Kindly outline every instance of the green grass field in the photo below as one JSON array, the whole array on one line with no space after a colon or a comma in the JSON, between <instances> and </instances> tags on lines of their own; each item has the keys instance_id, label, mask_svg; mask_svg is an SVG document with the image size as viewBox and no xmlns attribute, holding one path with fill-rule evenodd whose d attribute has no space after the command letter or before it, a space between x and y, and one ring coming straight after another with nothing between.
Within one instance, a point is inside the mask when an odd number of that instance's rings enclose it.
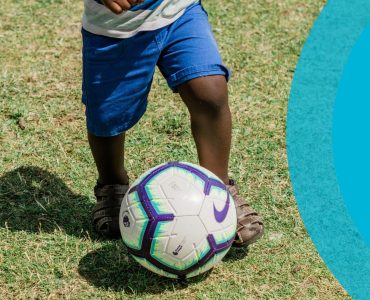
<instances>
[{"instance_id":1,"label":"green grass field","mask_svg":"<svg viewBox=\"0 0 370 300\"><path fill-rule=\"evenodd\" d=\"M298 211L289 180L285 144L285 123L289 91L297 59L311 27L325 2L324 0L207 0L203 3L207 10L225 62L232 69L234 74L229 86L233 121L233 147L230 173L240 184L242 194L265 217L266 233L261 241L250 247L248 252L233 249L222 263L208 275L190 281L187 286L154 275L140 267L130 258L120 242L102 241L93 233L90 222L90 213L94 203L92 189L96 179L96 172L86 139L83 107L81 103L81 47L80 22L83 1L55 0L2 1L0 12L0 279L0 299L290 299L350 299L322 262L305 230ZM173 160L197 161L195 147L191 137L187 112L179 97L171 93L158 72L155 77L148 111L142 120L128 134L127 143L126 166L132 180L150 167L163 162Z\"/></svg>"}]
</instances>

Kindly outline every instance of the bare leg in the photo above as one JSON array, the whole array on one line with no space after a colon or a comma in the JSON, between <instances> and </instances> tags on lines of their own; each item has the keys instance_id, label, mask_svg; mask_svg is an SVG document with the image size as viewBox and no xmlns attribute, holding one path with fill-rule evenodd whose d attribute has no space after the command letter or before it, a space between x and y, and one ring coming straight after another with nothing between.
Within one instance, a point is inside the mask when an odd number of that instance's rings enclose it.
<instances>
[{"instance_id":1,"label":"bare leg","mask_svg":"<svg viewBox=\"0 0 370 300\"><path fill-rule=\"evenodd\" d=\"M178 88L180 94L190 113L191 119L191 129L196 144L200 165L206 168L214 173L223 180L225 184L229 184L228 168L231 140L231 116L228 101L228 92L226 80L224 76L208 76L194 79L185 83Z\"/></svg>"},{"instance_id":2,"label":"bare leg","mask_svg":"<svg viewBox=\"0 0 370 300\"><path fill-rule=\"evenodd\" d=\"M98 182L103 185L112 184L128 184L128 177L126 172L124 168L124 149L125 133L112 137L97 137L88 132L88 138L90 146L98 171L99 175Z\"/></svg>"},{"instance_id":3,"label":"bare leg","mask_svg":"<svg viewBox=\"0 0 370 300\"><path fill-rule=\"evenodd\" d=\"M228 102L228 95L226 79L222 76L209 76L195 79L188 82L180 86L179 91L182 98L189 110L191 117L191 126L197 149L200 164L206 168L213 172L223 180L233 197L236 206L237 218L237 233L233 244L236 246L247 246L255 242L262 236L264 229L263 223L257 212L245 202L243 198L238 194L237 188L233 183L229 181L228 172L228 164L231 141L231 117Z\"/></svg>"}]
</instances>

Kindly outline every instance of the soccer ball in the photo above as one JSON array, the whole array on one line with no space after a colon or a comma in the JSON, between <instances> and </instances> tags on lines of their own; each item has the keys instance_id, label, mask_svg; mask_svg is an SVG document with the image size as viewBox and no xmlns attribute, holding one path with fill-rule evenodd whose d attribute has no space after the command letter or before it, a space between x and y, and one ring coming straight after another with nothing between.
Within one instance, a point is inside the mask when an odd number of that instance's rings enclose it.
<instances>
[{"instance_id":1,"label":"soccer ball","mask_svg":"<svg viewBox=\"0 0 370 300\"><path fill-rule=\"evenodd\" d=\"M123 200L120 211L119 224L123 241L129 252L137 262L151 271L163 276L171 278L187 278L196 276L210 269L223 258L230 248L236 234L236 210L232 197L221 180L215 175L204 168L193 164L182 162L170 162L158 166L146 172L133 183Z\"/></svg>"}]
</instances>

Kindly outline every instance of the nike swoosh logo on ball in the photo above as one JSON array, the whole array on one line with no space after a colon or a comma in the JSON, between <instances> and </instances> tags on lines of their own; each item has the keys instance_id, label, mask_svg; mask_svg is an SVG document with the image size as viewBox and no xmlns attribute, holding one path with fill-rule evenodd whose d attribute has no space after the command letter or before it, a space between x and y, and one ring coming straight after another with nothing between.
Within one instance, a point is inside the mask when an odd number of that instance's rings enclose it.
<instances>
[{"instance_id":1,"label":"nike swoosh logo on ball","mask_svg":"<svg viewBox=\"0 0 370 300\"><path fill-rule=\"evenodd\" d=\"M220 211L217 210L214 203L213 202L214 214L216 221L220 223L224 221L227 215L229 209L230 203L229 193L227 193L227 199L224 208Z\"/></svg>"}]
</instances>

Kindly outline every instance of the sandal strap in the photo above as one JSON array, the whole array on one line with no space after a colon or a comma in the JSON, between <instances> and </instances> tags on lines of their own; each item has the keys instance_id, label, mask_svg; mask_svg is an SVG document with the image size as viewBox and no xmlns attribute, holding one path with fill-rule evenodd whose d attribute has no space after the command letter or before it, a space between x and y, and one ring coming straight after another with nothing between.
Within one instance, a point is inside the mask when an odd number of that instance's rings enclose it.
<instances>
[{"instance_id":1,"label":"sandal strap","mask_svg":"<svg viewBox=\"0 0 370 300\"><path fill-rule=\"evenodd\" d=\"M236 209L238 217L239 218L247 217L252 216L258 216L258 214L252 207L245 203L238 206L236 206Z\"/></svg>"},{"instance_id":2,"label":"sandal strap","mask_svg":"<svg viewBox=\"0 0 370 300\"><path fill-rule=\"evenodd\" d=\"M106 217L101 218L95 225L98 230L101 231L108 233L110 231L115 230L119 230L119 225L116 226L114 220L114 218L106 216ZM102 228L105 227L106 227L106 229Z\"/></svg>"},{"instance_id":3,"label":"sandal strap","mask_svg":"<svg viewBox=\"0 0 370 300\"><path fill-rule=\"evenodd\" d=\"M100 188L96 186L94 189L95 196L98 197L108 197L114 195L125 195L129 188L129 185L121 185L117 184L115 185L106 185Z\"/></svg>"},{"instance_id":4,"label":"sandal strap","mask_svg":"<svg viewBox=\"0 0 370 300\"><path fill-rule=\"evenodd\" d=\"M96 185L94 189L94 193L97 201L93 209L92 221L97 231L106 236L118 238L120 236L119 225L118 218L119 220L119 212L122 200L129 189L129 185L121 185L117 184L115 185L106 185L102 186Z\"/></svg>"},{"instance_id":5,"label":"sandal strap","mask_svg":"<svg viewBox=\"0 0 370 300\"><path fill-rule=\"evenodd\" d=\"M94 212L93 215L93 221L96 222L102 218L106 217L107 216L111 216L115 214L115 211L111 208L107 208L109 209L102 209ZM119 211L119 208L118 209Z\"/></svg>"},{"instance_id":6,"label":"sandal strap","mask_svg":"<svg viewBox=\"0 0 370 300\"><path fill-rule=\"evenodd\" d=\"M94 222L94 225L97 231L104 234L108 236L119 236L120 234L118 219L118 217L105 216Z\"/></svg>"},{"instance_id":7,"label":"sandal strap","mask_svg":"<svg viewBox=\"0 0 370 300\"><path fill-rule=\"evenodd\" d=\"M230 183L227 187L229 192L234 200L237 216L237 230L235 239L233 244L236 246L246 246L254 242L262 236L264 230L264 226L261 218L255 210L239 196L238 192L238 188L234 181L230 179Z\"/></svg>"},{"instance_id":8,"label":"sandal strap","mask_svg":"<svg viewBox=\"0 0 370 300\"><path fill-rule=\"evenodd\" d=\"M94 213L100 210L113 207L116 208L116 207L120 207L122 200L123 199L116 198L115 199L109 200L102 200L96 203L94 209L93 208L93 213Z\"/></svg>"}]
</instances>

